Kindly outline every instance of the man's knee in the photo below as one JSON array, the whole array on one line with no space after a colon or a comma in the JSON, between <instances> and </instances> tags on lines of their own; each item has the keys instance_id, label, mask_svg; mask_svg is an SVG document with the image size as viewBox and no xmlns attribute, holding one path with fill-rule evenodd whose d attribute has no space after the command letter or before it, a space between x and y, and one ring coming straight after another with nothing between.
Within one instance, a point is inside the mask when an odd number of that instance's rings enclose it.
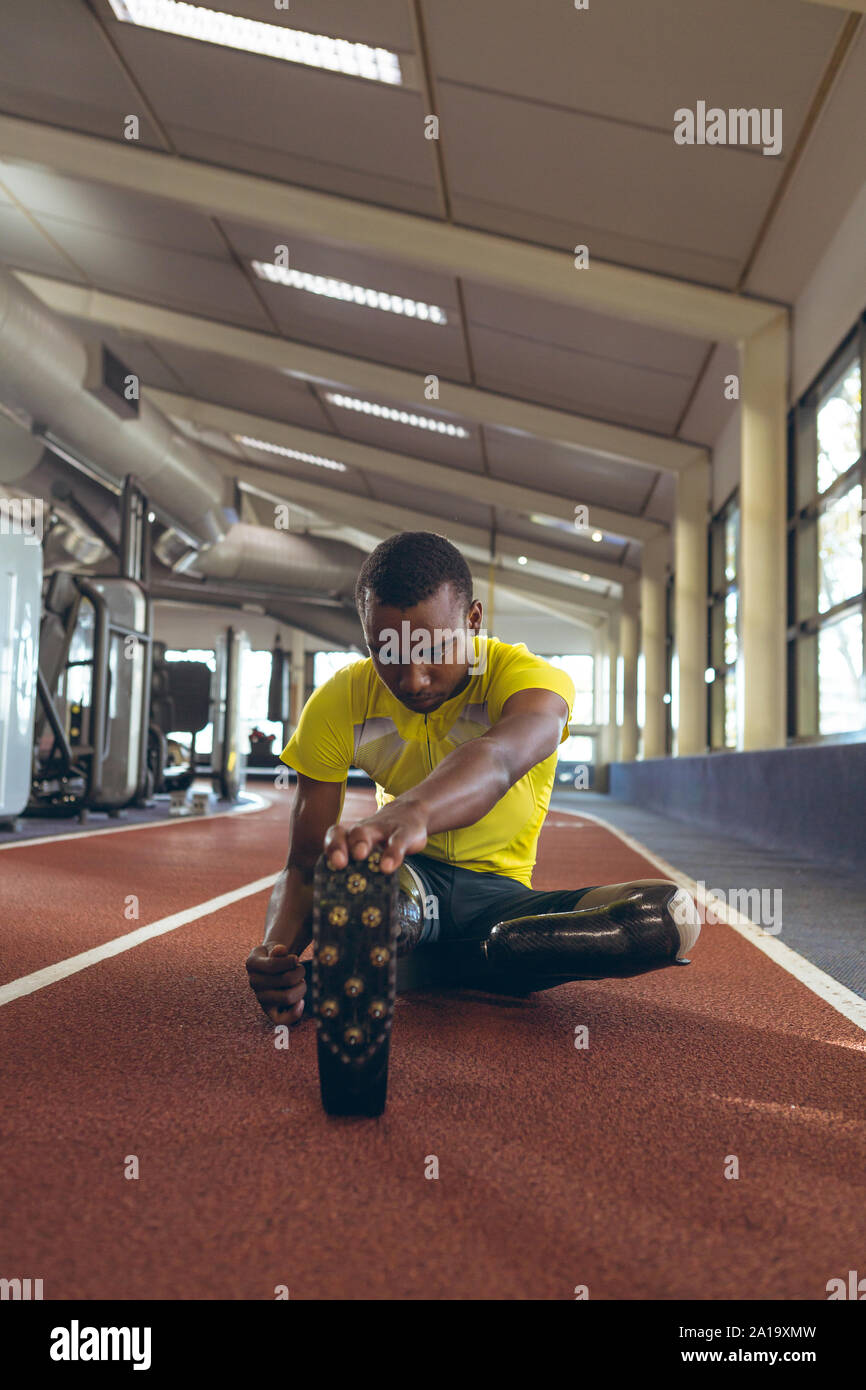
<instances>
[{"instance_id":1,"label":"man's knee","mask_svg":"<svg viewBox=\"0 0 866 1390\"><path fill-rule=\"evenodd\" d=\"M633 896L642 889L667 886L674 890L679 886L669 880L659 879L643 879L595 887L581 897L578 904L578 908L602 907L625 898Z\"/></svg>"}]
</instances>

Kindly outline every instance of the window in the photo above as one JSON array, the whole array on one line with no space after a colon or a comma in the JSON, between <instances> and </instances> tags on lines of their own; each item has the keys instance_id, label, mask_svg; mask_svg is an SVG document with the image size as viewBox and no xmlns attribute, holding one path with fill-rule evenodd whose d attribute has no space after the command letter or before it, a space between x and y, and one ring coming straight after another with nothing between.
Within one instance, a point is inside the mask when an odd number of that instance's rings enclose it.
<instances>
[{"instance_id":1,"label":"window","mask_svg":"<svg viewBox=\"0 0 866 1390\"><path fill-rule=\"evenodd\" d=\"M360 658L356 652L338 651L317 651L314 656L314 667L313 680L314 688L318 688L339 670L347 665L357 662Z\"/></svg>"},{"instance_id":2,"label":"window","mask_svg":"<svg viewBox=\"0 0 866 1390\"><path fill-rule=\"evenodd\" d=\"M864 554L866 462L864 455L862 395L866 325L866 315L792 414L790 436L788 551L788 632L789 736L807 738L866 732L866 687L864 683Z\"/></svg>"},{"instance_id":3,"label":"window","mask_svg":"<svg viewBox=\"0 0 866 1390\"><path fill-rule=\"evenodd\" d=\"M739 698L739 529L740 515L736 492L711 523L709 539L709 643L707 667L708 697L708 742L711 749L736 748L740 743L738 718L742 703Z\"/></svg>"},{"instance_id":4,"label":"window","mask_svg":"<svg viewBox=\"0 0 866 1390\"><path fill-rule=\"evenodd\" d=\"M666 581L665 598L665 657L666 687L663 699L665 706L665 751L667 756L672 756L675 747L674 736L675 720L678 716L678 708L674 702L674 694L677 689L678 674L675 643L675 578L673 574L669 574Z\"/></svg>"},{"instance_id":5,"label":"window","mask_svg":"<svg viewBox=\"0 0 866 1390\"><path fill-rule=\"evenodd\" d=\"M245 657L241 683L240 705L242 712L240 734L240 746L246 751L250 750L249 735L256 727L266 736L273 735L272 751L277 755L282 749L283 724L279 722L267 720L269 690L272 667L272 654L270 650L250 650Z\"/></svg>"},{"instance_id":6,"label":"window","mask_svg":"<svg viewBox=\"0 0 866 1390\"><path fill-rule=\"evenodd\" d=\"M552 656L547 658L551 665L566 672L571 677L575 687L575 699L571 721L575 724L591 725L595 724L594 671L594 657L590 654Z\"/></svg>"}]
</instances>

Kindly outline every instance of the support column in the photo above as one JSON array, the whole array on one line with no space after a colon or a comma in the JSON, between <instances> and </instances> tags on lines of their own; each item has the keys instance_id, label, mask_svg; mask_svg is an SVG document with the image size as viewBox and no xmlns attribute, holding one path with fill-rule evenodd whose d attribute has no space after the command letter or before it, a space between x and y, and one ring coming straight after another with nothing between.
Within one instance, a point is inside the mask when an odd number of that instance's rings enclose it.
<instances>
[{"instance_id":1,"label":"support column","mask_svg":"<svg viewBox=\"0 0 866 1390\"><path fill-rule=\"evenodd\" d=\"M294 627L291 631L291 685L290 718L292 731L296 728L305 702L305 646L304 633Z\"/></svg>"},{"instance_id":2,"label":"support column","mask_svg":"<svg viewBox=\"0 0 866 1390\"><path fill-rule=\"evenodd\" d=\"M675 527L674 532L674 621L677 664L678 714L676 751L679 756L704 753L707 745L707 701L705 673L707 667L708 535L710 471L708 462L698 461L677 474Z\"/></svg>"},{"instance_id":3,"label":"support column","mask_svg":"<svg viewBox=\"0 0 866 1390\"><path fill-rule=\"evenodd\" d=\"M740 612L740 649L743 668L743 737L745 750L785 746L786 736L786 414L789 344L788 316L781 314L777 320L745 343L741 355Z\"/></svg>"},{"instance_id":4,"label":"support column","mask_svg":"<svg viewBox=\"0 0 866 1390\"><path fill-rule=\"evenodd\" d=\"M663 535L643 545L640 590L641 618L641 648L644 664L645 694L645 717L643 733L643 758L659 757L665 755L665 706L663 700L666 687L665 658L665 575L669 544L667 535Z\"/></svg>"},{"instance_id":5,"label":"support column","mask_svg":"<svg viewBox=\"0 0 866 1390\"><path fill-rule=\"evenodd\" d=\"M608 761L615 761L619 755L619 735L617 723L617 667L619 652L619 616L611 613L608 623L607 659L608 663L608 707L607 711L608 745Z\"/></svg>"},{"instance_id":6,"label":"support column","mask_svg":"<svg viewBox=\"0 0 866 1390\"><path fill-rule=\"evenodd\" d=\"M638 582L634 581L623 586L623 604L620 621L620 651L623 669L623 721L620 733L620 761L634 761L637 755L638 741L637 706L638 609Z\"/></svg>"}]
</instances>

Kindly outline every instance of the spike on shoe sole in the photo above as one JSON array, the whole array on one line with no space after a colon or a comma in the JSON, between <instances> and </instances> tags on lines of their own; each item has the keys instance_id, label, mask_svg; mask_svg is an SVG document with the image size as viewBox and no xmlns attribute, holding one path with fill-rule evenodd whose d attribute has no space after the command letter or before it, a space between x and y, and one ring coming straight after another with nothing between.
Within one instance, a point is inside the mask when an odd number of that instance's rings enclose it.
<instances>
[{"instance_id":1,"label":"spike on shoe sole","mask_svg":"<svg viewBox=\"0 0 866 1390\"><path fill-rule=\"evenodd\" d=\"M398 874L381 872L379 851L375 851L364 861L353 861L344 869L330 869L324 856L317 863L314 880L312 999L318 1034L319 1075L323 1105L328 1114L381 1114L386 1100L389 1043L396 993L396 962Z\"/></svg>"}]
</instances>

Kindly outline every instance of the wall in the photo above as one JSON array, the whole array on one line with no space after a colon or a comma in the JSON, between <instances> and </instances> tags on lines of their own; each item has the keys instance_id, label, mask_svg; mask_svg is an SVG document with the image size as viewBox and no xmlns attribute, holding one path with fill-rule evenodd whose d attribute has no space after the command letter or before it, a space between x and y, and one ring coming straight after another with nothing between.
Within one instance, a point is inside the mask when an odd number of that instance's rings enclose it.
<instances>
[{"instance_id":1,"label":"wall","mask_svg":"<svg viewBox=\"0 0 866 1390\"><path fill-rule=\"evenodd\" d=\"M864 185L839 227L796 303L794 311L792 357L791 403L800 397L836 350L866 307L866 185Z\"/></svg>"},{"instance_id":2,"label":"wall","mask_svg":"<svg viewBox=\"0 0 866 1390\"><path fill-rule=\"evenodd\" d=\"M735 753L610 765L610 795L705 829L751 842L762 847L784 850L787 855L862 868L866 856L866 743L850 743Z\"/></svg>"}]
</instances>

